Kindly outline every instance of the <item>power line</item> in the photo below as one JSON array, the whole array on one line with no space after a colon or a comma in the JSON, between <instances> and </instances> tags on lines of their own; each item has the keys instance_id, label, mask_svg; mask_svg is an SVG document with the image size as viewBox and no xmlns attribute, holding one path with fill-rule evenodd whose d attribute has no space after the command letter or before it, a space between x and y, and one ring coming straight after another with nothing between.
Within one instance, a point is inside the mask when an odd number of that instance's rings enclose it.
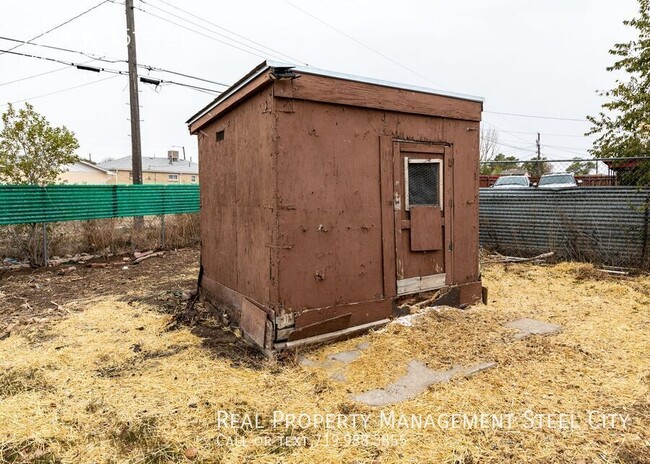
<instances>
[{"instance_id":1,"label":"power line","mask_svg":"<svg viewBox=\"0 0 650 464\"><path fill-rule=\"evenodd\" d=\"M93 67L85 66L85 63L78 63L61 60L54 58L6 50L0 50L0 52L5 52L14 55L53 62L62 64L79 69L96 72L105 72L115 74L124 75L128 74L126 71L100 67ZM204 92L210 92L213 94L218 94L222 92L216 90L170 80L159 79L155 78L155 85L168 84L181 86Z\"/></svg>"},{"instance_id":2,"label":"power line","mask_svg":"<svg viewBox=\"0 0 650 464\"><path fill-rule=\"evenodd\" d=\"M5 53L13 55L31 58L47 61L63 64L74 67L83 66L83 63L76 63L59 59L26 53L18 52L11 51L11 49L5 50L0 49L0 55ZM108 68L94 68L97 72L101 71L112 72L123 73L123 71L107 69Z\"/></svg>"},{"instance_id":3,"label":"power line","mask_svg":"<svg viewBox=\"0 0 650 464\"><path fill-rule=\"evenodd\" d=\"M522 151L530 153L537 155L537 150L533 150L526 147L517 146L501 142L495 139L487 138L489 140L494 143L503 147ZM573 151L567 150L563 150L564 147L560 147L547 145L543 145L543 148L552 148L556 150L565 152L571 154L587 154L583 149L578 151L574 150Z\"/></svg>"},{"instance_id":4,"label":"power line","mask_svg":"<svg viewBox=\"0 0 650 464\"><path fill-rule=\"evenodd\" d=\"M9 104L14 104L33 100L44 97L62 93L77 89L83 87L95 84L112 79L118 77L117 75L113 75L108 77L79 85L62 89L44 94L39 95L11 102ZM7 106L8 104L0 104L0 106Z\"/></svg>"},{"instance_id":5,"label":"power line","mask_svg":"<svg viewBox=\"0 0 650 464\"><path fill-rule=\"evenodd\" d=\"M541 115L537 115L517 113L498 112L492 111L484 111L482 112L491 114L509 116L515 117L532 118L540 119L559 120L565 121L584 122L588 122L588 120L584 118L581 119L577 118L560 117L556 117Z\"/></svg>"},{"instance_id":6,"label":"power line","mask_svg":"<svg viewBox=\"0 0 650 464\"><path fill-rule=\"evenodd\" d=\"M581 149L575 149L564 147L560 147L556 146L546 145L546 147L552 148L552 149L566 153L573 154L582 154L580 155L588 154L588 149L585 148Z\"/></svg>"},{"instance_id":7,"label":"power line","mask_svg":"<svg viewBox=\"0 0 650 464\"><path fill-rule=\"evenodd\" d=\"M151 79L144 78L140 75L140 81L146 84L150 84L156 86L164 84L175 85L191 88L195 90L201 91L208 92L212 94L219 94L223 92L212 89L174 81L168 80L159 79L155 78ZM150 82L154 80L156 82Z\"/></svg>"},{"instance_id":8,"label":"power line","mask_svg":"<svg viewBox=\"0 0 650 464\"><path fill-rule=\"evenodd\" d=\"M564 137L584 138L588 136L584 135L568 134L548 133L542 132L541 134L545 136ZM536 135L536 132L515 131L511 131L499 129L500 132L514 134L523 134ZM497 127L492 124L494 127Z\"/></svg>"},{"instance_id":9,"label":"power line","mask_svg":"<svg viewBox=\"0 0 650 464\"><path fill-rule=\"evenodd\" d=\"M179 76L189 78L195 80L213 84L225 87L230 87L230 85L223 83L203 78L183 73L169 70L153 66L142 64L138 64L138 67L145 69L149 71L153 71L162 72Z\"/></svg>"},{"instance_id":10,"label":"power line","mask_svg":"<svg viewBox=\"0 0 650 464\"><path fill-rule=\"evenodd\" d=\"M2 83L0 83L0 87L3 86L27 80L54 73L70 68L67 65L62 67L52 70L20 78Z\"/></svg>"},{"instance_id":11,"label":"power line","mask_svg":"<svg viewBox=\"0 0 650 464\"><path fill-rule=\"evenodd\" d=\"M303 60L298 59L279 51L255 41L233 31L223 27L215 23L201 17L181 8L174 5L164 0L158 0L159 2L184 13L192 17L235 36L243 39L258 46L268 50L278 55L283 56L288 59L299 63L307 65Z\"/></svg>"},{"instance_id":12,"label":"power line","mask_svg":"<svg viewBox=\"0 0 650 464\"><path fill-rule=\"evenodd\" d=\"M501 142L495 139L487 138L487 140L504 147L520 150L532 153L538 153L534 150L528 149L523 147L517 146L512 145Z\"/></svg>"},{"instance_id":13,"label":"power line","mask_svg":"<svg viewBox=\"0 0 650 464\"><path fill-rule=\"evenodd\" d=\"M287 0L283 0L290 6L317 21L352 41L376 54L398 66L418 76L436 86L442 89L449 90L440 84L433 81L426 76L418 72L411 68L404 65L392 58L373 48L361 41L341 30L321 19L309 12L301 8Z\"/></svg>"},{"instance_id":14,"label":"power line","mask_svg":"<svg viewBox=\"0 0 650 464\"><path fill-rule=\"evenodd\" d=\"M68 48L36 43L30 43L17 39L1 36L0 35L0 40L5 40L40 47L82 55L91 59L91 61L100 61L108 63L127 63L127 60L121 59L108 59L107 57ZM137 67L151 71L155 71L167 73L189 78L226 87L230 86L227 84L187 74L169 70L153 66L140 63Z\"/></svg>"},{"instance_id":15,"label":"power line","mask_svg":"<svg viewBox=\"0 0 650 464\"><path fill-rule=\"evenodd\" d=\"M487 124L493 127L501 132L505 132L504 130L492 123L487 123L489 122L483 121ZM527 142L529 141L525 139L524 138L517 135L514 135L512 136L520 141ZM502 119L506 120L503 118L502 118Z\"/></svg>"},{"instance_id":16,"label":"power line","mask_svg":"<svg viewBox=\"0 0 650 464\"><path fill-rule=\"evenodd\" d=\"M251 46L244 44L243 45L260 53L249 50L201 32L197 30L163 17L139 7L134 7L144 13L153 17L182 28L220 43L258 57L263 59L267 58L268 53ZM174 14L166 12L166 11L147 3L147 5L159 10L163 11L171 16L176 17L196 27L206 30L210 33L224 37L223 35L216 32L203 26ZM228 38L228 40L231 40L237 43L240 43L234 39Z\"/></svg>"},{"instance_id":17,"label":"power line","mask_svg":"<svg viewBox=\"0 0 650 464\"><path fill-rule=\"evenodd\" d=\"M8 50L13 50L22 46L26 43L30 43L32 41L44 36L65 25L77 19L94 10L110 0L103 0L103 1L71 18L49 29L44 32L37 35L22 44L19 44ZM7 51L0 53L0 56L8 52Z\"/></svg>"},{"instance_id":18,"label":"power line","mask_svg":"<svg viewBox=\"0 0 650 464\"><path fill-rule=\"evenodd\" d=\"M75 50L63 47L37 43L30 41L25 41L18 39L8 37L4 36L0 36L0 40L2 40L21 43L19 44L24 45L28 45L50 49L83 55L93 60L101 61L111 63L115 63L126 62L126 60L120 59L110 59L105 56L101 56L77 50ZM8 50L12 50L17 47L15 47Z\"/></svg>"}]
</instances>

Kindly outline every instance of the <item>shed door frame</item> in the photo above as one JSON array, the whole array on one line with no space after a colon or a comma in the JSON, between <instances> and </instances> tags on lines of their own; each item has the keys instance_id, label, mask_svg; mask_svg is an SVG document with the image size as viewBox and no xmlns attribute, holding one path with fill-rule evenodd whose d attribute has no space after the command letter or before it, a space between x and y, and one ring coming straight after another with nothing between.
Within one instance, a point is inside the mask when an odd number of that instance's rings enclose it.
<instances>
[{"instance_id":1,"label":"shed door frame","mask_svg":"<svg viewBox=\"0 0 650 464\"><path fill-rule=\"evenodd\" d=\"M444 187L445 183L443 174L444 172L444 166L443 168L444 161L440 159L423 159L407 157L404 157L404 190L403 194L405 209L406 211L410 211L409 190L409 168L410 164L437 164L438 166L440 178L438 191L439 205L440 209L444 211Z\"/></svg>"},{"instance_id":2,"label":"shed door frame","mask_svg":"<svg viewBox=\"0 0 650 464\"><path fill-rule=\"evenodd\" d=\"M405 167L401 159L402 148L408 147L407 151L443 155L441 166L443 175L441 181L447 185L445 194L441 199L441 207L445 207L444 222L444 263L445 270L444 285L450 285L453 281L452 237L453 229L453 145L441 142L425 141L412 141L401 139L396 139L391 136L380 136L380 181L382 236L383 284L384 297L394 297L398 296L397 286L398 276L397 264L402 252L397 244L401 242L402 224L398 213L402 210L402 205L406 200L403 196L405 186L400 185L398 173ZM442 286L442 282L437 279L437 285ZM423 289L414 291L427 291Z\"/></svg>"}]
</instances>

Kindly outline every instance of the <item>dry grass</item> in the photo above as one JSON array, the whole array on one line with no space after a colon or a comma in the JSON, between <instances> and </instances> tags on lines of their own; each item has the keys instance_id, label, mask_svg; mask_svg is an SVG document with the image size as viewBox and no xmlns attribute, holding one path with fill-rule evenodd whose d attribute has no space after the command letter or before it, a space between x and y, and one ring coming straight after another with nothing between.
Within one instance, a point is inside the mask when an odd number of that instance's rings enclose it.
<instances>
[{"instance_id":1,"label":"dry grass","mask_svg":"<svg viewBox=\"0 0 650 464\"><path fill-rule=\"evenodd\" d=\"M415 327L391 325L384 330L308 353L310 358L323 360L328 354L352 348L362 341L371 341L371 347L347 367L347 383L336 382L322 369L266 362L258 369L233 365L229 359L214 356L189 330L164 331L168 317L155 312L145 303L128 304L116 298L87 301L85 310L54 324L38 341L14 334L0 342L0 457L0 462L242 462L397 463L605 462L644 463L650 460L650 277L594 279L585 265L562 264L546 267L528 265L492 266L484 271L491 304L464 311L449 309L428 313ZM380 428L375 420L381 411L415 415L461 413L523 414L527 409L539 413L576 413L582 427L573 430L554 425L539 428L403 429ZM499 367L470 378L432 386L423 395L396 406L378 409L354 403L349 395L386 385L404 373L406 360L416 358L437 369L495 359ZM297 413L370 414L368 429L308 429L271 427L274 410ZM563 325L561 334L512 342L512 332L500 324L519 317L532 317ZM593 410L631 415L627 428L591 428L584 421L586 411ZM218 428L219 410L260 416L262 430L250 426ZM261 437L270 437L271 444L255 443ZM233 439L229 446L223 442L225 436ZM298 447L285 442L293 437Z\"/></svg>"}]
</instances>

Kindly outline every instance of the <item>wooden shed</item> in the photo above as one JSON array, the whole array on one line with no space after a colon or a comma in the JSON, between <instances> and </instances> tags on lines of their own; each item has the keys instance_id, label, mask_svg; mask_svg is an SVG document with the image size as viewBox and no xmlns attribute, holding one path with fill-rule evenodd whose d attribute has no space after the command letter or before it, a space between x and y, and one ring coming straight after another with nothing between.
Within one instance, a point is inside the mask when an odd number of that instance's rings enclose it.
<instances>
[{"instance_id":1,"label":"wooden shed","mask_svg":"<svg viewBox=\"0 0 650 464\"><path fill-rule=\"evenodd\" d=\"M267 352L346 335L385 323L400 296L435 291L440 303L459 305L476 303L482 296L478 252L479 129L483 99L474 97L265 61L187 121L191 133L198 136L201 186L201 272L199 284L207 301L229 311L240 325L246 337Z\"/></svg>"}]
</instances>

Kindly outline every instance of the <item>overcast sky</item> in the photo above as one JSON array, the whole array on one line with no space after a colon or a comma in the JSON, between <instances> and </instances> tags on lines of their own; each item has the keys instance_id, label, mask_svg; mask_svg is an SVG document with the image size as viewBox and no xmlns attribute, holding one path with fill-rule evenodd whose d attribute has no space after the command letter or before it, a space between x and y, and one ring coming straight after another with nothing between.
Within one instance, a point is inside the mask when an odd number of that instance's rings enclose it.
<instances>
[{"instance_id":1,"label":"overcast sky","mask_svg":"<svg viewBox=\"0 0 650 464\"><path fill-rule=\"evenodd\" d=\"M495 112L578 119L598 111L602 102L595 90L611 88L615 76L604 69L613 62L608 51L614 43L633 38L633 31L621 23L637 14L636 0L488 0L442 1L406 0L399 1L367 0L328 1L302 0L266 0L227 2L204 0L135 0L138 62L226 84L234 82L267 57L309 65L328 70L460 92L485 97L484 126L498 129L502 152L524 159L534 156L536 131L542 133L542 154L552 159L585 156L592 139L581 136L589 126L587 122L505 116ZM36 59L2 54L0 58L0 111L5 111L7 102L29 101L55 125L65 125L76 133L80 143L79 155L96 161L130 155L130 132L127 77L103 72L98 74ZM197 159L196 140L188 134L184 121L214 98L208 93L168 84L157 89L141 83L141 106L143 155L164 156L172 146L184 146L188 156ZM124 4L108 2L33 42L72 49L118 60L126 59L126 42ZM98 4L100 0L67 1L25 0L18 2L1 1L0 36L26 41ZM92 62L85 56L25 44L13 51L126 71L126 64ZM218 90L221 86L161 72L150 72L152 76ZM0 39L0 48L5 50L17 44ZM214 24L184 14L173 5ZM233 37L237 44L214 33ZM216 25L240 35L235 37Z\"/></svg>"}]
</instances>

